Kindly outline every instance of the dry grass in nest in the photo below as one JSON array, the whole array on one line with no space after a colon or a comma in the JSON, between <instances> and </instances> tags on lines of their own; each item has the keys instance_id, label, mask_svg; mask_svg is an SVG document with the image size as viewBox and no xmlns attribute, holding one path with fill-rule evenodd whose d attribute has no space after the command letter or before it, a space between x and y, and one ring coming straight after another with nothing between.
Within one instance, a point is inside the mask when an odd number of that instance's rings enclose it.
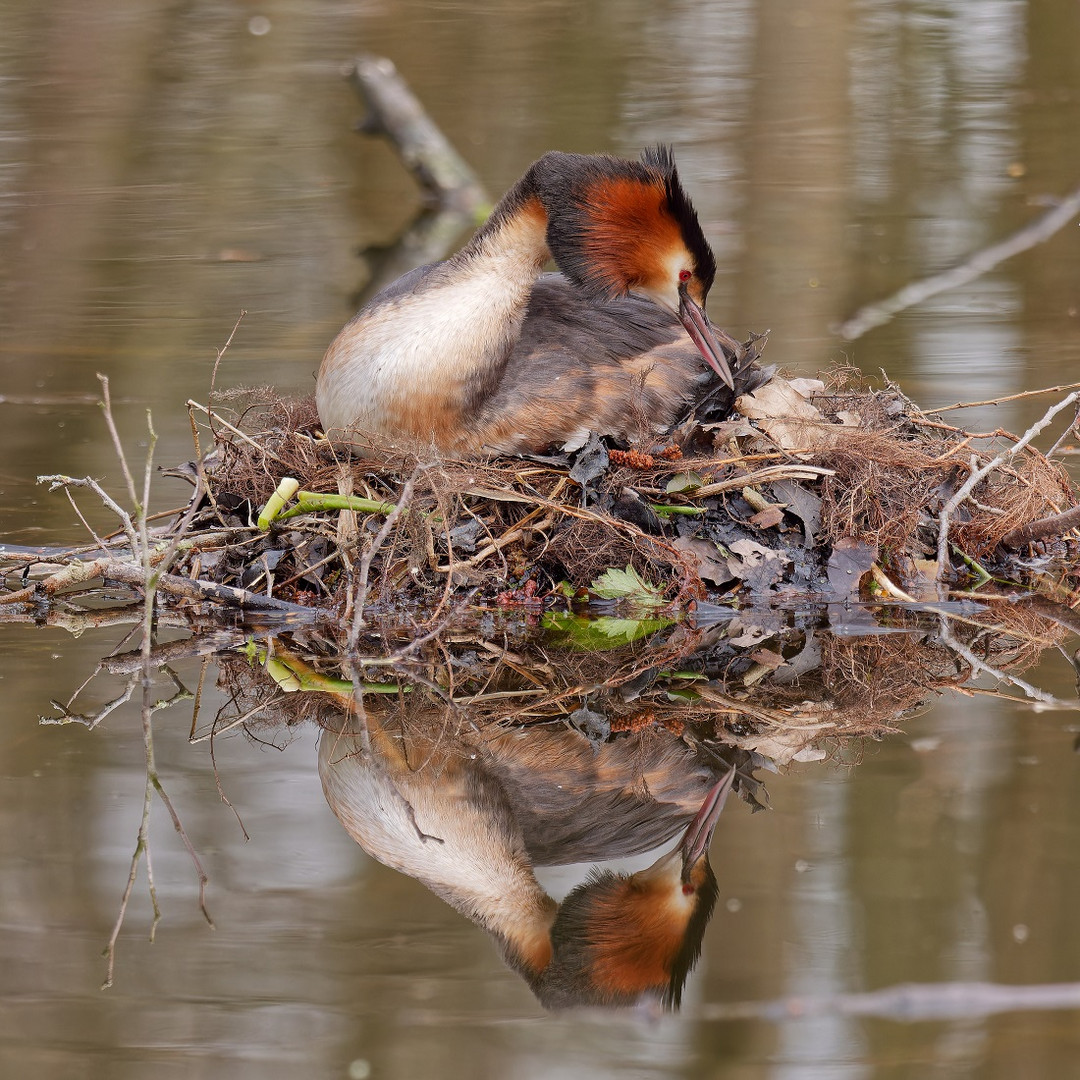
<instances>
[{"instance_id":1,"label":"dry grass in nest","mask_svg":"<svg viewBox=\"0 0 1080 1080\"><path fill-rule=\"evenodd\" d=\"M607 521L572 519L563 523L554 535L546 553L551 561L574 579L586 582L594 580L610 568L629 565L646 580L655 582L677 580L686 574L685 567L668 545L653 542L651 538L614 530Z\"/></svg>"},{"instance_id":2,"label":"dry grass in nest","mask_svg":"<svg viewBox=\"0 0 1080 1080\"><path fill-rule=\"evenodd\" d=\"M961 548L978 560L993 554L1008 533L1026 523L1065 509L1075 504L1066 470L1038 453L1027 453L1014 462L1010 468L1000 470L974 489L966 517L955 521L951 536Z\"/></svg>"},{"instance_id":3,"label":"dry grass in nest","mask_svg":"<svg viewBox=\"0 0 1080 1080\"><path fill-rule=\"evenodd\" d=\"M320 437L313 400L285 401L264 390L230 396L235 423L213 417L217 461L208 466L211 494L227 506L244 506L230 521L247 523L285 475L295 477L303 490L344 493L396 505L408 481L412 497L373 561L369 596L387 602L438 603L477 587L489 598L532 577L543 592L566 580L577 589L594 582L608 569L630 566L644 579L681 598L708 595L699 575L701 553L734 567L736 586L756 592L823 587L832 545L848 537L875 551L879 560L904 574L914 560L934 559L941 507L977 467L1004 445L926 418L893 387L878 392L854 389L841 378L829 394L799 399L821 417L811 425L818 443L807 450L791 450L765 419L748 435L746 420L734 420L735 437L717 431L711 454L666 461L661 446L625 456L589 482L587 495L560 464L521 459L457 460L373 440L361 447L366 457L347 460ZM994 470L951 517L949 542L973 560L988 560L1016 528L1074 503L1064 471L1028 448ZM340 591L383 519L359 516L359 529L330 510L290 520L261 543L281 550L282 535L331 544L315 591L334 604L343 603ZM791 490L772 489L782 478L803 488L810 498L794 514L821 507L814 547L799 551L799 525L790 510L761 525L753 515L762 505L787 505ZM732 559L731 548L749 542L780 554L792 579L753 572L753 554ZM633 505L675 505L697 516L667 517L663 526L638 517ZM278 576L309 595L303 551ZM710 428L683 428L687 446L708 447ZM222 564L235 581L236 560ZM712 547L690 551L696 537ZM668 485L676 472L691 478ZM214 527L205 517L196 527Z\"/></svg>"},{"instance_id":4,"label":"dry grass in nest","mask_svg":"<svg viewBox=\"0 0 1080 1080\"><path fill-rule=\"evenodd\" d=\"M835 475L824 478L821 485L822 520L826 536L831 543L850 536L884 551L900 552L907 548L928 511L939 500L938 491L945 479L955 467L955 462L885 432L854 431L839 436L835 447L818 455L815 460L834 471Z\"/></svg>"}]
</instances>

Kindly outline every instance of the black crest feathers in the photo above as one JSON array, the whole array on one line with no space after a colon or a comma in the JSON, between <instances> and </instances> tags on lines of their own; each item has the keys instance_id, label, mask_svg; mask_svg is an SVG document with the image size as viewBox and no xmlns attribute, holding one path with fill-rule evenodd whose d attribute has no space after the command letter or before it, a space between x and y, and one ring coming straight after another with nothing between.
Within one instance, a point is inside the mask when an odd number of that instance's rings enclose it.
<instances>
[{"instance_id":1,"label":"black crest feathers","mask_svg":"<svg viewBox=\"0 0 1080 1080\"><path fill-rule=\"evenodd\" d=\"M715 257L701 227L695 210L679 179L675 163L673 150L670 146L660 144L642 150L641 161L646 167L657 172L664 177L666 200L672 215L679 224L685 242L695 261L697 274L701 278L706 294L712 286L716 272Z\"/></svg>"}]
</instances>

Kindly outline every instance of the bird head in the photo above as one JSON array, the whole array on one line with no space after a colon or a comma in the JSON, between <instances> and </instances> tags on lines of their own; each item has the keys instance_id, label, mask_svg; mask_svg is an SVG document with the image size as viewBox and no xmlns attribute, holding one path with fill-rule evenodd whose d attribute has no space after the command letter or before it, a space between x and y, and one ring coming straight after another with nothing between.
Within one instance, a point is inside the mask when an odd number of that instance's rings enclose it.
<instances>
[{"instance_id":1,"label":"bird head","mask_svg":"<svg viewBox=\"0 0 1080 1080\"><path fill-rule=\"evenodd\" d=\"M558 266L575 285L598 297L613 298L632 292L644 295L676 314L708 364L730 388L734 386L728 359L717 341L705 312L706 299L715 277L716 263L693 206L681 184L670 148L659 146L646 149L638 162L602 155L547 154L534 165L535 186L548 216L547 244Z\"/></svg>"},{"instance_id":2,"label":"bird head","mask_svg":"<svg viewBox=\"0 0 1080 1080\"><path fill-rule=\"evenodd\" d=\"M703 935L719 893L716 879L708 860L708 849L716 824L736 775L734 768L713 787L677 846L649 867L630 876L598 871L564 899L551 930L552 959L535 989L542 1002L551 1007L575 1005L631 1005L651 998L670 1008L678 1007L684 982L700 954Z\"/></svg>"}]
</instances>

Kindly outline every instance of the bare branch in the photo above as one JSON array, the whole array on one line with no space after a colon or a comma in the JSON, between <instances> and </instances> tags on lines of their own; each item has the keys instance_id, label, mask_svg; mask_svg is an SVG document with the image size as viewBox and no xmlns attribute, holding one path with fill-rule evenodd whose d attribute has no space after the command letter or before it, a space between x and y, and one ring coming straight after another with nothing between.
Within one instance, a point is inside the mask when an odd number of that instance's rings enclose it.
<instances>
[{"instance_id":1,"label":"bare branch","mask_svg":"<svg viewBox=\"0 0 1080 1080\"><path fill-rule=\"evenodd\" d=\"M948 564L948 540L950 520L952 514L982 480L997 468L1013 457L1047 427L1058 413L1080 399L1080 391L1075 391L1046 411L1039 421L1026 431L1020 439L981 468L973 469L968 478L945 504L939 514L938 546L937 550L938 580L943 582Z\"/></svg>"}]
</instances>

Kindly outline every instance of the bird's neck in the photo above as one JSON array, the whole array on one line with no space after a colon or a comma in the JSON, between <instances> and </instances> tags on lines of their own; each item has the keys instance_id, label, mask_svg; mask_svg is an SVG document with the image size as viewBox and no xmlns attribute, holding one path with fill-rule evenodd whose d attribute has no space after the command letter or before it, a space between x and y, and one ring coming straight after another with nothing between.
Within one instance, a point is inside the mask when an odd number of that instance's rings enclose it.
<instances>
[{"instance_id":1,"label":"bird's neck","mask_svg":"<svg viewBox=\"0 0 1080 1080\"><path fill-rule=\"evenodd\" d=\"M487 223L460 252L431 270L427 279L412 294L375 309L340 347L349 356L356 349L364 361L356 370L364 384L357 394L368 406L347 419L373 431L413 432L448 447L461 435L461 426L496 389L519 337L533 285L549 255L545 238L547 215L540 200L520 182L500 202Z\"/></svg>"},{"instance_id":2,"label":"bird's neck","mask_svg":"<svg viewBox=\"0 0 1080 1080\"><path fill-rule=\"evenodd\" d=\"M536 978L551 960L550 930L558 907L538 883L518 829L500 787L470 759L445 758L430 752L424 768L410 769L404 743L398 743L378 724L370 725L371 754L364 751L360 737L351 733L324 733L320 745L320 773L328 804L353 838L374 858L416 879L495 938L509 964L529 978Z\"/></svg>"},{"instance_id":3,"label":"bird's neck","mask_svg":"<svg viewBox=\"0 0 1080 1080\"><path fill-rule=\"evenodd\" d=\"M536 192L531 170L500 201L485 224L462 250L446 262L443 289L454 292L453 325L447 338L462 366L469 368L478 395L486 397L488 378L497 379L510 352L519 337L532 288L550 254L546 240L548 214Z\"/></svg>"}]
</instances>

